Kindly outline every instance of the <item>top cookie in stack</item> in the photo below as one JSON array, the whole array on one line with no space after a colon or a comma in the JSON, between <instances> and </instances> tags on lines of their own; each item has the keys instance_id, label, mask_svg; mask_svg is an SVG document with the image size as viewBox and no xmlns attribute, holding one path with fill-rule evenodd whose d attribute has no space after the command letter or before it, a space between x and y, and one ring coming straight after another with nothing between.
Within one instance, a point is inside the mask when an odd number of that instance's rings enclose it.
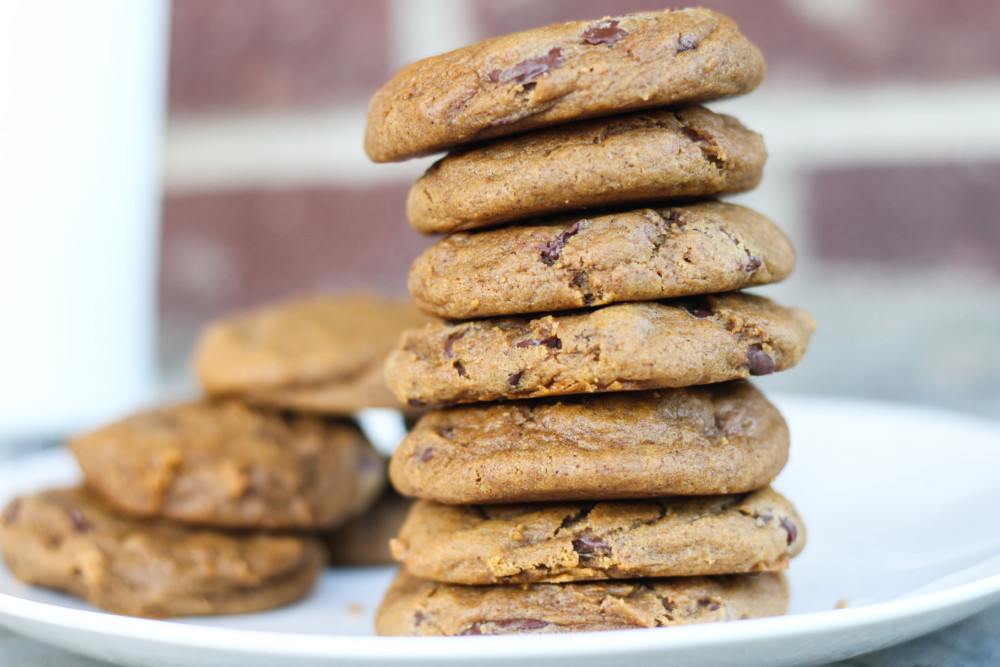
<instances>
[{"instance_id":1,"label":"top cookie in stack","mask_svg":"<svg viewBox=\"0 0 1000 667\"><path fill-rule=\"evenodd\" d=\"M400 160L473 142L584 119L646 109L696 103L749 92L762 82L765 70L763 56L728 17L706 9L682 9L552 25L489 40L414 63L398 73L372 97L369 108L364 149L375 163Z\"/></svg>"},{"instance_id":2,"label":"top cookie in stack","mask_svg":"<svg viewBox=\"0 0 1000 667\"><path fill-rule=\"evenodd\" d=\"M713 197L754 188L761 178L766 152L760 135L696 103L751 91L764 77L762 56L729 19L709 10L689 8L562 24L501 37L416 63L400 72L372 98L365 150L379 162L451 148L411 189L406 215L417 231L450 233L415 261L409 288L421 309L449 320L405 332L387 361L386 378L396 397L414 407L505 400L500 406L449 406L427 414L396 452L389 471L395 487L420 499L391 548L406 567L384 602L376 626L381 634L483 634L601 629L677 624L781 613L787 596L778 572L804 547L804 527L788 501L766 487L787 460L788 435L782 416L751 386L735 381L790 368L802 358L814 325L808 314L737 290L782 280L792 272L795 254L775 224L747 208L716 201ZM755 580L732 576L747 572L768 572Z\"/></svg>"}]
</instances>

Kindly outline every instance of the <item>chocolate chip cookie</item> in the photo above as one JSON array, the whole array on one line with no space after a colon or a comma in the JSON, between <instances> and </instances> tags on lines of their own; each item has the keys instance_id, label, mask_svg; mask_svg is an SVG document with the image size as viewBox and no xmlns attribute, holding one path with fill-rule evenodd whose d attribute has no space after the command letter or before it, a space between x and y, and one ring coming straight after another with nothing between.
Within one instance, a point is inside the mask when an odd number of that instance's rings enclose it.
<instances>
[{"instance_id":1,"label":"chocolate chip cookie","mask_svg":"<svg viewBox=\"0 0 1000 667\"><path fill-rule=\"evenodd\" d=\"M791 367L802 357L815 324L805 311L782 307L763 297L731 292L662 302L619 303L587 311L527 318L507 317L450 324L438 323L405 332L386 365L386 378L397 397L416 406L568 394L689 386L764 375Z\"/></svg>"},{"instance_id":2,"label":"chocolate chip cookie","mask_svg":"<svg viewBox=\"0 0 1000 667\"><path fill-rule=\"evenodd\" d=\"M748 190L758 185L767 156L761 136L742 126L736 119L695 106L677 110L656 110L581 122L499 140L453 152L433 165L411 188L407 201L407 217L415 229L424 233L455 232L585 207L620 205L682 197L705 197Z\"/></svg>"},{"instance_id":3,"label":"chocolate chip cookie","mask_svg":"<svg viewBox=\"0 0 1000 667\"><path fill-rule=\"evenodd\" d=\"M383 162L403 159L471 141L517 133L544 126L625 111L692 103L749 92L762 82L765 70L762 55L729 18L707 9L679 9L557 24L492 39L414 63L400 71L373 96L368 109L365 149L373 161Z\"/></svg>"},{"instance_id":4,"label":"chocolate chip cookie","mask_svg":"<svg viewBox=\"0 0 1000 667\"><path fill-rule=\"evenodd\" d=\"M310 296L273 304L223 318L209 325L201 337L195 357L196 372L205 392L211 396L238 396L251 404L345 416L365 407L398 407L398 403L386 389L382 373L385 356L403 330L431 320L409 304L367 295L348 296Z\"/></svg>"},{"instance_id":5,"label":"chocolate chip cookie","mask_svg":"<svg viewBox=\"0 0 1000 667\"><path fill-rule=\"evenodd\" d=\"M469 405L438 410L425 414L395 452L389 469L393 484L401 493L449 504L466 504L651 498L678 495L736 494L768 485L788 460L789 432L780 413L750 383L739 381L697 387L612 393Z\"/></svg>"},{"instance_id":6,"label":"chocolate chip cookie","mask_svg":"<svg viewBox=\"0 0 1000 667\"><path fill-rule=\"evenodd\" d=\"M788 606L787 586L781 573L619 581L587 583L469 586L428 582L416 577L403 569L389 590L376 616L376 632L380 635L418 635L431 636L529 634L662 627L782 615Z\"/></svg>"},{"instance_id":7,"label":"chocolate chip cookie","mask_svg":"<svg viewBox=\"0 0 1000 667\"><path fill-rule=\"evenodd\" d=\"M412 505L412 501L401 496L390 487L369 510L349 521L332 532L323 536L327 548L330 565L346 566L390 565L395 562L389 548L389 541L397 535Z\"/></svg>"},{"instance_id":8,"label":"chocolate chip cookie","mask_svg":"<svg viewBox=\"0 0 1000 667\"><path fill-rule=\"evenodd\" d=\"M133 416L72 440L70 446L86 476L87 484L120 511L139 517L163 517L182 522L235 528L296 529L332 527L365 510L378 496L384 484L384 465L357 427L350 422L254 409L235 401L205 401L158 409Z\"/></svg>"},{"instance_id":9,"label":"chocolate chip cookie","mask_svg":"<svg viewBox=\"0 0 1000 667\"><path fill-rule=\"evenodd\" d=\"M794 252L786 237L770 220L745 207L714 201L659 209L641 209L587 217L575 216L492 230L454 233L428 249L414 262L409 275L409 289L419 307L442 318L461 319L564 310L628 301L645 301L698 294L723 292L780 281L790 274L794 266Z\"/></svg>"},{"instance_id":10,"label":"chocolate chip cookie","mask_svg":"<svg viewBox=\"0 0 1000 667\"><path fill-rule=\"evenodd\" d=\"M286 605L306 595L324 564L323 548L314 537L222 532L188 527L164 521L139 521L118 515L94 494L83 489L57 489L13 499L0 518L0 545L12 574L22 581L64 591L114 613L155 618L179 616L247 613Z\"/></svg>"},{"instance_id":11,"label":"chocolate chip cookie","mask_svg":"<svg viewBox=\"0 0 1000 667\"><path fill-rule=\"evenodd\" d=\"M665 498L640 501L614 501L541 504L451 506L424 500L416 501L397 539L391 542L392 554L414 575L429 580L461 584L482 584L577 581L745 573L786 569L789 559L800 552L805 542L803 524L788 501L769 487L748 494Z\"/></svg>"}]
</instances>

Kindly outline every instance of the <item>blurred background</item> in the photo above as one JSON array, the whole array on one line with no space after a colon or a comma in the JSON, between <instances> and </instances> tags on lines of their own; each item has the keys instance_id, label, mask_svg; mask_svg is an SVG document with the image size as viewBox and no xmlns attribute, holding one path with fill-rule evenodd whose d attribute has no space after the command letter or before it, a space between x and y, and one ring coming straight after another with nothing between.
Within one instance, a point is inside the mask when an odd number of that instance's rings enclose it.
<instances>
[{"instance_id":1,"label":"blurred background","mask_svg":"<svg viewBox=\"0 0 1000 667\"><path fill-rule=\"evenodd\" d=\"M761 188L733 199L768 214L790 235L799 253L798 271L785 284L758 291L811 310L820 324L808 357L796 370L761 380L763 389L846 395L937 405L1000 418L1000 28L1000 4L991 0L704 0L701 4L730 15L762 50L769 66L765 83L751 95L709 106L734 115L765 136L770 156ZM404 192L430 161L371 165L360 150L367 99L395 70L409 62L491 36L558 21L586 19L659 7L648 0L215 0L174 0L171 13L169 100L165 152L160 287L160 362L179 374L198 327L213 315L301 289L366 285L403 295L408 264L431 240L413 233L403 218Z\"/></svg>"},{"instance_id":2,"label":"blurred background","mask_svg":"<svg viewBox=\"0 0 1000 667\"><path fill-rule=\"evenodd\" d=\"M115 402L67 418L74 428L104 419L167 391L181 394L193 386L187 361L198 332L207 320L229 311L301 292L365 287L403 296L409 263L432 239L414 233L403 218L405 192L431 159L380 166L369 163L361 148L367 99L393 72L408 62L492 36L548 23L660 8L647 0L149 0L148 4L106 1L80 7L114 7L120 19L90 21L133 39L126 44L104 36L60 57L81 62L95 44L119 49L77 77L83 96L97 72L111 71L120 85L99 97L118 106L139 99L146 123L113 135L130 146L146 146L135 158L150 174L149 182L104 171L117 147L53 142L45 162L25 170L16 151L0 160L17 177L4 199L23 193L24 205L0 218L0 303L11 322L0 341L8 357L24 362L6 375L8 396L20 396L30 375L36 403L64 404L55 389L72 385L80 397L125 388ZM762 50L769 66L766 82L749 96L710 104L763 134L771 154L760 189L734 198L770 216L791 236L799 255L798 269L789 282L757 291L811 311L820 324L805 362L791 372L760 379L765 391L790 391L911 402L1000 418L1000 5L990 0L704 0L702 4L730 15ZM68 190L54 167L73 157L121 196L143 198L99 229L93 214L80 207L58 229L24 240L39 202L62 202L72 210L86 193ZM36 139L80 115L80 97L44 103L30 96L3 108L0 129L32 155ZM37 54L26 57L15 39L27 30L15 19L0 27L4 84L12 78L32 95L59 89L44 66L22 67L49 52L52 40L33 40ZM88 34L65 7L51 19L36 11L34 29L66 39ZM121 314L98 315L87 303L130 304ZM117 358L122 366L149 363L151 374L112 373ZM20 18L51 1L6 6ZM90 118L65 136L94 136ZM121 131L120 120L104 117L104 124ZM70 360L90 358L91 366L70 366ZM125 315L144 320L126 328ZM28 261L33 274L15 268Z\"/></svg>"}]
</instances>

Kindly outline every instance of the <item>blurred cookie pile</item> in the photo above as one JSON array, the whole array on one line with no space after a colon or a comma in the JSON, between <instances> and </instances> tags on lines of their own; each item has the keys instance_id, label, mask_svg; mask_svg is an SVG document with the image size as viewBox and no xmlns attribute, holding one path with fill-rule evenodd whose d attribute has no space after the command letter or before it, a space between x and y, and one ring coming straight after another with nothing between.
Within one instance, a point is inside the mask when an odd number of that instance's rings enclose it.
<instances>
[{"instance_id":1,"label":"blurred cookie pile","mask_svg":"<svg viewBox=\"0 0 1000 667\"><path fill-rule=\"evenodd\" d=\"M393 393L410 406L432 406L393 456L389 475L400 492L418 498L391 549L404 566L381 606L375 628L385 635L468 635L573 631L663 626L781 614L788 603L782 571L805 544L805 529L790 502L768 486L788 459L789 433L780 413L745 379L791 368L803 355L815 324L806 313L738 290L785 279L795 265L792 249L778 227L758 213L714 198L757 186L766 157L762 138L736 121L697 104L753 90L765 75L762 56L729 19L707 9L684 9L561 24L500 37L415 63L396 74L370 101L365 149L374 161L384 162L450 149L410 190L406 214L417 231L448 234L415 261L409 288L420 308L448 320L408 330L390 356L385 373Z\"/></svg>"},{"instance_id":2,"label":"blurred cookie pile","mask_svg":"<svg viewBox=\"0 0 1000 667\"><path fill-rule=\"evenodd\" d=\"M402 330L430 320L410 305L371 297L314 297L276 304L222 319L204 331L194 362L205 396L198 401L146 411L71 440L70 445L86 480L82 487L46 491L13 499L0 518L0 543L10 571L23 581L69 592L111 612L138 616L159 617L250 612L280 606L305 596L325 564L377 564L389 560L387 542L400 524L407 502L385 488L385 464L350 417L360 409L394 405L381 377L384 358Z\"/></svg>"}]
</instances>

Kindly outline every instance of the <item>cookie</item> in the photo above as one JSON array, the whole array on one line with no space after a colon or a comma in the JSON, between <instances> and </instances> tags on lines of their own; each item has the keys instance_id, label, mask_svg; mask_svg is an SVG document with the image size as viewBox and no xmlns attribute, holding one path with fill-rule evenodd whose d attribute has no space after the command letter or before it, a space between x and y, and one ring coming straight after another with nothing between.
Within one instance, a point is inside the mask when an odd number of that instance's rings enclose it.
<instances>
[{"instance_id":1,"label":"cookie","mask_svg":"<svg viewBox=\"0 0 1000 667\"><path fill-rule=\"evenodd\" d=\"M409 289L420 309L445 318L462 319L565 310L628 301L645 301L699 294L725 292L786 279L794 267L794 252L786 237L770 220L745 207L714 201L660 209L641 209L587 217L576 216L476 232L460 232L449 236L429 248L414 262L409 275Z\"/></svg>"},{"instance_id":2,"label":"cookie","mask_svg":"<svg viewBox=\"0 0 1000 667\"><path fill-rule=\"evenodd\" d=\"M196 372L204 391L211 396L237 396L252 404L302 411L339 415L346 415L366 407L398 407L398 403L386 389L382 373L385 356L403 330L431 321L410 304L364 295L347 296L310 296L273 304L221 319L209 325L200 339L195 356Z\"/></svg>"},{"instance_id":3,"label":"cookie","mask_svg":"<svg viewBox=\"0 0 1000 667\"><path fill-rule=\"evenodd\" d=\"M397 536L412 504L411 500L403 497L389 488L367 512L349 521L334 531L323 536L327 548L330 564L340 566L390 565L395 563L389 548L389 540Z\"/></svg>"},{"instance_id":4,"label":"cookie","mask_svg":"<svg viewBox=\"0 0 1000 667\"><path fill-rule=\"evenodd\" d=\"M416 501L397 538L391 542L392 553L413 575L429 580L460 584L534 583L746 573L786 569L789 559L800 552L805 542L803 524L787 500L768 487L748 494L665 498L639 501L614 501L543 504L453 506L425 500Z\"/></svg>"},{"instance_id":5,"label":"cookie","mask_svg":"<svg viewBox=\"0 0 1000 667\"><path fill-rule=\"evenodd\" d=\"M740 381L696 387L601 394L459 406L427 413L399 446L389 466L392 483L401 493L449 504L466 504L651 498L676 495L713 495L745 492L767 486L784 466L788 456L789 432L783 417L750 383Z\"/></svg>"},{"instance_id":6,"label":"cookie","mask_svg":"<svg viewBox=\"0 0 1000 667\"><path fill-rule=\"evenodd\" d=\"M625 111L699 102L749 92L762 82L765 68L762 55L729 18L707 9L685 9L643 13L553 25L495 38L414 63L397 73L370 99L364 149L375 162L398 160L443 149L466 142L522 132L534 128Z\"/></svg>"},{"instance_id":7,"label":"cookie","mask_svg":"<svg viewBox=\"0 0 1000 667\"><path fill-rule=\"evenodd\" d=\"M421 635L428 636L534 634L661 627L782 615L788 607L788 590L784 577L779 573L580 583L483 586L470 586L429 582L420 579L403 569L390 588L376 616L376 632L380 635Z\"/></svg>"},{"instance_id":8,"label":"cookie","mask_svg":"<svg viewBox=\"0 0 1000 667\"><path fill-rule=\"evenodd\" d=\"M142 521L120 517L95 495L83 489L58 489L20 497L9 503L0 520L0 544L12 575L25 582L60 590L85 599L103 609L120 614L158 618L180 616L248 613L286 605L306 595L324 564L323 546L313 537L251 533L229 533L188 527L163 521Z\"/></svg>"},{"instance_id":9,"label":"cookie","mask_svg":"<svg viewBox=\"0 0 1000 667\"><path fill-rule=\"evenodd\" d=\"M299 529L332 527L365 510L378 496L384 484L383 464L357 427L348 422L259 410L234 401L204 401L146 411L72 440L70 444L89 485L118 510L139 517L163 517L183 522L234 528Z\"/></svg>"},{"instance_id":10,"label":"cookie","mask_svg":"<svg viewBox=\"0 0 1000 667\"><path fill-rule=\"evenodd\" d=\"M433 165L411 188L406 203L407 218L416 230L427 233L462 231L580 208L657 201L682 197L705 197L748 190L758 185L767 156L761 136L742 126L736 119L696 106L677 110L656 110L581 122L499 140L453 152Z\"/></svg>"},{"instance_id":11,"label":"cookie","mask_svg":"<svg viewBox=\"0 0 1000 667\"><path fill-rule=\"evenodd\" d=\"M438 323L405 332L387 361L386 378L397 397L416 406L581 393L691 386L761 375L790 368L802 357L815 324L805 311L782 307L763 297L731 292L664 302L618 303L588 311L525 318L507 317L456 323Z\"/></svg>"}]
</instances>

